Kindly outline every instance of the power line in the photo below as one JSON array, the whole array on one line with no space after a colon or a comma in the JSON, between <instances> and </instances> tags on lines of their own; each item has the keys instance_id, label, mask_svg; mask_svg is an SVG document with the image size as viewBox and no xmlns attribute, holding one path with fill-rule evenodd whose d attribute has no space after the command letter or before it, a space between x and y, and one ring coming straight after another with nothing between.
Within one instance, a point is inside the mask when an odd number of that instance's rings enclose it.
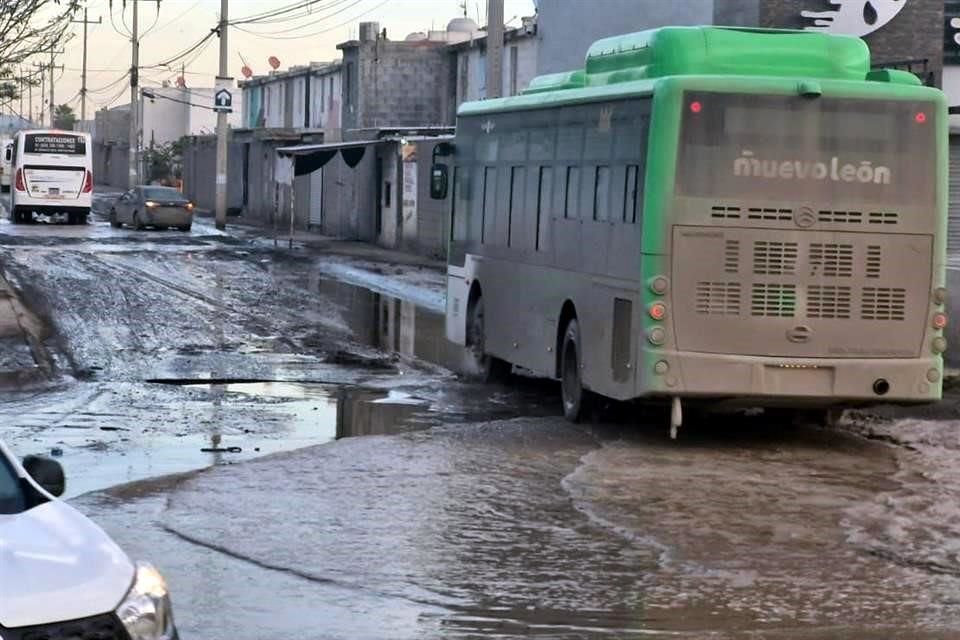
<instances>
[{"instance_id":1,"label":"power line","mask_svg":"<svg viewBox=\"0 0 960 640\"><path fill-rule=\"evenodd\" d=\"M156 14L153 22L142 34L138 35L141 40L145 38L156 26L159 20L159 5L158 5Z\"/></svg>"},{"instance_id":2,"label":"power line","mask_svg":"<svg viewBox=\"0 0 960 640\"><path fill-rule=\"evenodd\" d=\"M147 91L143 91L143 96L148 99L162 99L194 107L212 110L214 108L208 105L203 105L183 100L181 100L161 94L150 92L148 95Z\"/></svg>"},{"instance_id":3,"label":"power line","mask_svg":"<svg viewBox=\"0 0 960 640\"><path fill-rule=\"evenodd\" d=\"M308 7L321 1L322 0L305 0L294 4L268 11L239 18L228 23L232 26L262 21L266 19Z\"/></svg>"},{"instance_id":4,"label":"power line","mask_svg":"<svg viewBox=\"0 0 960 640\"><path fill-rule=\"evenodd\" d=\"M242 30L249 33L253 33L257 35L264 36L281 35L318 24L332 17L350 9L364 1L365 0L353 0L346 6L342 7L316 20L300 24L283 30L270 32L260 31L255 32L244 29ZM343 2L339 2L336 4L343 4Z\"/></svg>"},{"instance_id":5,"label":"power line","mask_svg":"<svg viewBox=\"0 0 960 640\"><path fill-rule=\"evenodd\" d=\"M157 31L162 31L168 27L178 22L185 17L191 12L198 6L200 5L203 0L196 0L196 2L187 9L179 13L176 17L157 28Z\"/></svg>"},{"instance_id":6,"label":"power line","mask_svg":"<svg viewBox=\"0 0 960 640\"><path fill-rule=\"evenodd\" d=\"M116 33L127 38L131 37L129 30L125 31L121 31L116 25L114 18L112 1L109 8L110 22L112 27Z\"/></svg>"},{"instance_id":7,"label":"power line","mask_svg":"<svg viewBox=\"0 0 960 640\"><path fill-rule=\"evenodd\" d=\"M185 57L210 40L216 35L216 29L213 29L202 38L190 47L185 50L178 53L173 56L155 64L145 65L141 65L141 68L152 68L165 67Z\"/></svg>"},{"instance_id":8,"label":"power line","mask_svg":"<svg viewBox=\"0 0 960 640\"><path fill-rule=\"evenodd\" d=\"M290 12L243 22L240 24L274 24L287 23L292 21L317 15L318 12L322 12L343 4L349 0L333 0L328 4L314 7L312 4L304 8L299 8Z\"/></svg>"},{"instance_id":9,"label":"power line","mask_svg":"<svg viewBox=\"0 0 960 640\"><path fill-rule=\"evenodd\" d=\"M88 89L88 93L101 93L110 90L118 84L124 82L129 76L129 69L123 75L106 85L97 89Z\"/></svg>"},{"instance_id":10,"label":"power line","mask_svg":"<svg viewBox=\"0 0 960 640\"><path fill-rule=\"evenodd\" d=\"M374 11L387 4L391 0L383 0L374 6L349 19L335 25L316 31L310 33L287 36L281 34L294 31L296 29L290 29L285 32L279 32L272 35L268 34L263 34L239 27L236 28L257 37L271 39L292 40L317 36L350 24ZM357 0L354 4L358 3L363 0Z\"/></svg>"}]
</instances>

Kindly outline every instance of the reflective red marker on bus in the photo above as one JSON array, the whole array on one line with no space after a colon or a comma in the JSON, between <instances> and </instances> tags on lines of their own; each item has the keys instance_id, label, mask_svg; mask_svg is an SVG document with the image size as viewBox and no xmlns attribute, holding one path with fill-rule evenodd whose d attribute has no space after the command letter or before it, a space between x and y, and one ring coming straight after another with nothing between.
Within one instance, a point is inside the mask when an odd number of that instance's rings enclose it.
<instances>
[{"instance_id":1,"label":"reflective red marker on bus","mask_svg":"<svg viewBox=\"0 0 960 640\"><path fill-rule=\"evenodd\" d=\"M655 302L649 306L649 314L651 318L657 321L663 320L665 318L667 311L665 304L661 302Z\"/></svg>"},{"instance_id":2,"label":"reflective red marker on bus","mask_svg":"<svg viewBox=\"0 0 960 640\"><path fill-rule=\"evenodd\" d=\"M690 108L691 112L695 113L700 113L702 109L702 105L699 101L695 101L690 104Z\"/></svg>"},{"instance_id":3,"label":"reflective red marker on bus","mask_svg":"<svg viewBox=\"0 0 960 640\"><path fill-rule=\"evenodd\" d=\"M922 124L926 122L926 116L924 112L918 112L915 116L915 120L918 124Z\"/></svg>"}]
</instances>

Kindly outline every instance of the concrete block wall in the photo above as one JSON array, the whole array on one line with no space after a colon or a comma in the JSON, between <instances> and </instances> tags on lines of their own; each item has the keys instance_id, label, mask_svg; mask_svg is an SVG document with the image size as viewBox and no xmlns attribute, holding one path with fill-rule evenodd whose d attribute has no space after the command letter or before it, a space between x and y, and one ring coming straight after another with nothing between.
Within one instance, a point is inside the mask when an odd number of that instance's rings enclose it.
<instances>
[{"instance_id":1,"label":"concrete block wall","mask_svg":"<svg viewBox=\"0 0 960 640\"><path fill-rule=\"evenodd\" d=\"M93 172L95 184L125 189L128 185L129 165L129 149L126 143L122 144L107 144L100 142L93 142Z\"/></svg>"},{"instance_id":2,"label":"concrete block wall","mask_svg":"<svg viewBox=\"0 0 960 640\"><path fill-rule=\"evenodd\" d=\"M344 48L343 74L350 74L350 80L344 79L345 91L343 113L343 126L344 130L390 126L422 126L450 124L450 102L454 100L455 92L452 86L451 60L444 43L424 41L420 42L396 42L378 40L373 42L352 43Z\"/></svg>"},{"instance_id":3,"label":"concrete block wall","mask_svg":"<svg viewBox=\"0 0 960 640\"><path fill-rule=\"evenodd\" d=\"M184 191L196 204L198 208L213 211L215 207L216 189L216 138L212 136L196 136L190 138L183 148L183 171ZM242 207L242 148L235 142L231 142L228 149L228 210L239 211Z\"/></svg>"}]
</instances>

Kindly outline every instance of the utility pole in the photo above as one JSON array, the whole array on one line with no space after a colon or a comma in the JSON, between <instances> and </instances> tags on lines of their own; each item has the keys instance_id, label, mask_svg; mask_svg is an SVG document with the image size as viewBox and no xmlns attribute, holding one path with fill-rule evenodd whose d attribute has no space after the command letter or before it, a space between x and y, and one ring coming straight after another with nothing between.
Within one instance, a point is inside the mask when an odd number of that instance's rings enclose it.
<instances>
[{"instance_id":1,"label":"utility pole","mask_svg":"<svg viewBox=\"0 0 960 640\"><path fill-rule=\"evenodd\" d=\"M80 93L81 97L81 121L86 121L86 106L87 84L87 30L89 24L102 24L102 16L95 21L88 20L87 15L87 9L84 7L83 20L73 20L70 22L83 24L83 44L82 67L82 85Z\"/></svg>"},{"instance_id":2,"label":"utility pole","mask_svg":"<svg viewBox=\"0 0 960 640\"><path fill-rule=\"evenodd\" d=\"M34 65L38 70L41 80L40 109L36 125L41 127L43 124L45 112L44 108L45 104L46 86L46 75L45 73L47 65L43 63L34 63Z\"/></svg>"},{"instance_id":3,"label":"utility pole","mask_svg":"<svg viewBox=\"0 0 960 640\"><path fill-rule=\"evenodd\" d=\"M139 182L138 141L138 103L139 46L138 37L138 0L133 0L131 33L132 53L132 62L130 70L130 108L129 113L130 119L128 161L129 166L128 177L128 188L134 188Z\"/></svg>"},{"instance_id":4,"label":"utility pole","mask_svg":"<svg viewBox=\"0 0 960 640\"><path fill-rule=\"evenodd\" d=\"M54 74L55 68L54 59L55 53L53 49L50 50L50 62L49 66L50 78L50 97L49 108L50 128L54 127L55 110L54 91Z\"/></svg>"},{"instance_id":5,"label":"utility pole","mask_svg":"<svg viewBox=\"0 0 960 640\"><path fill-rule=\"evenodd\" d=\"M22 67L19 68L18 83L19 105L19 114L21 121L23 118L23 90L24 78L23 74Z\"/></svg>"},{"instance_id":6,"label":"utility pole","mask_svg":"<svg viewBox=\"0 0 960 640\"><path fill-rule=\"evenodd\" d=\"M488 0L487 7L487 44L486 67L486 99L501 97L503 84L502 79L502 56L504 41L504 0Z\"/></svg>"},{"instance_id":7,"label":"utility pole","mask_svg":"<svg viewBox=\"0 0 960 640\"><path fill-rule=\"evenodd\" d=\"M219 110L217 117L216 189L215 208L215 216L216 228L222 230L226 228L227 190L227 113ZM218 79L227 79L228 70L227 66L228 50L227 34L228 22L228 0L221 0L221 7L219 27L220 51L219 70Z\"/></svg>"},{"instance_id":8,"label":"utility pole","mask_svg":"<svg viewBox=\"0 0 960 640\"><path fill-rule=\"evenodd\" d=\"M41 79L41 107L40 116L37 124L42 127L44 119L44 110L45 106L49 105L49 124L52 129L54 122L55 109L54 72L57 70L63 70L64 66L55 64L55 55L64 53L64 51L51 48L49 52L50 56L50 60L49 64L39 63L34 63L34 66L38 68ZM49 71L49 79L50 85L49 96L49 100L45 99L46 92L44 84L46 80L45 72Z\"/></svg>"}]
</instances>

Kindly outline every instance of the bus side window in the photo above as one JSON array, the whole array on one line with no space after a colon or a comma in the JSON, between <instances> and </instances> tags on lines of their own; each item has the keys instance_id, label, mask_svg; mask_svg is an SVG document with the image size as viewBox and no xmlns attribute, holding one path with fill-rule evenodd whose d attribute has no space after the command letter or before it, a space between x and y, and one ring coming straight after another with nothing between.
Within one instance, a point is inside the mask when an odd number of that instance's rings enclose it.
<instances>
[{"instance_id":1,"label":"bus side window","mask_svg":"<svg viewBox=\"0 0 960 640\"><path fill-rule=\"evenodd\" d=\"M593 201L593 221L606 221L609 219L610 199L610 166L597 166L595 170Z\"/></svg>"},{"instance_id":2,"label":"bus side window","mask_svg":"<svg viewBox=\"0 0 960 640\"><path fill-rule=\"evenodd\" d=\"M553 189L553 182L552 167L541 167L539 171L539 179L536 216L535 241L535 251L541 251L542 243L542 236L544 224L548 222L550 218L549 213L549 206Z\"/></svg>"},{"instance_id":3,"label":"bus side window","mask_svg":"<svg viewBox=\"0 0 960 640\"><path fill-rule=\"evenodd\" d=\"M463 240L463 234L458 232L458 223L460 223L458 216L459 204L458 199L460 196L460 184L459 186L460 172L459 167L455 166L453 170L450 217L450 231L449 240L452 242Z\"/></svg>"},{"instance_id":4,"label":"bus side window","mask_svg":"<svg viewBox=\"0 0 960 640\"><path fill-rule=\"evenodd\" d=\"M496 175L497 171L496 167L485 167L484 172L482 207L481 232L481 244L486 242L488 225L492 226L495 220L494 216L496 208Z\"/></svg>"},{"instance_id":5,"label":"bus side window","mask_svg":"<svg viewBox=\"0 0 960 640\"><path fill-rule=\"evenodd\" d=\"M523 203L525 192L525 181L526 167L522 166L516 166L511 168L510 179L510 200L508 205L507 248L512 246L514 220L518 221L522 225L522 221L524 216Z\"/></svg>"},{"instance_id":6,"label":"bus side window","mask_svg":"<svg viewBox=\"0 0 960 640\"><path fill-rule=\"evenodd\" d=\"M639 165L627 165L626 176L624 190L624 197L623 222L628 223L637 223L638 203L640 194L639 189Z\"/></svg>"},{"instance_id":7,"label":"bus side window","mask_svg":"<svg viewBox=\"0 0 960 640\"><path fill-rule=\"evenodd\" d=\"M566 169L566 179L564 191L565 196L564 198L563 217L569 219L578 217L577 209L579 204L580 168L575 166L568 166Z\"/></svg>"}]
</instances>

